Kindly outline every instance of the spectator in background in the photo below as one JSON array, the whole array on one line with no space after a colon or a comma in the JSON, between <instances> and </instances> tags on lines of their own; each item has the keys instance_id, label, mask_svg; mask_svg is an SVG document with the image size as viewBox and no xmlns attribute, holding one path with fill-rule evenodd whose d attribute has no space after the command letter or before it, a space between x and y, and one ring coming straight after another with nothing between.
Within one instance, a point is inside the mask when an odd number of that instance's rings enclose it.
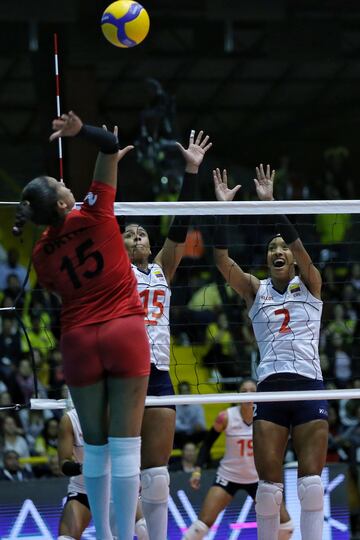
<instances>
[{"instance_id":1,"label":"spectator in background","mask_svg":"<svg viewBox=\"0 0 360 540\"><path fill-rule=\"evenodd\" d=\"M27 442L24 437L20 434L22 431L20 427L17 423L15 419L12 415L7 414L2 420L2 424L0 434L0 450L4 451L8 450L12 450L16 451L19 456L24 458L30 456L29 447Z\"/></svg>"},{"instance_id":2,"label":"spectator in background","mask_svg":"<svg viewBox=\"0 0 360 540\"><path fill-rule=\"evenodd\" d=\"M338 388L342 388L346 387L352 376L352 361L351 354L348 347L344 346L344 340L342 335L338 333L330 334L330 341L328 349L328 355L335 379Z\"/></svg>"},{"instance_id":3,"label":"spectator in background","mask_svg":"<svg viewBox=\"0 0 360 540\"><path fill-rule=\"evenodd\" d=\"M173 462L169 467L171 471L182 471L188 473L192 473L195 469L195 465L197 457L197 450L195 444L192 442L188 442L184 444L182 450L182 454L180 459Z\"/></svg>"},{"instance_id":4,"label":"spectator in background","mask_svg":"<svg viewBox=\"0 0 360 540\"><path fill-rule=\"evenodd\" d=\"M34 450L37 455L50 457L51 456L57 456L59 421L55 418L51 418L46 421L43 429L40 435L36 437L34 445Z\"/></svg>"},{"instance_id":5,"label":"spectator in background","mask_svg":"<svg viewBox=\"0 0 360 540\"><path fill-rule=\"evenodd\" d=\"M225 378L231 378L240 375L239 370L239 366L237 360L236 350L233 338L229 328L228 320L225 313L219 312L216 322L210 323L206 329L206 344L208 348L207 352L203 358L203 362L209 369L218 370L221 376Z\"/></svg>"},{"instance_id":6,"label":"spectator in background","mask_svg":"<svg viewBox=\"0 0 360 540\"><path fill-rule=\"evenodd\" d=\"M27 274L27 269L19 263L19 254L18 250L14 248L10 248L7 253L7 261L0 264L0 290L4 290L7 285L7 281L9 274L15 274L17 277L21 286L24 282ZM26 290L29 290L30 286L29 281L26 285Z\"/></svg>"},{"instance_id":7,"label":"spectator in background","mask_svg":"<svg viewBox=\"0 0 360 540\"><path fill-rule=\"evenodd\" d=\"M50 352L49 361L49 393L48 391L49 398L55 399L59 399L63 396L61 394L63 385L65 385L65 381L62 362L63 362L62 357L61 351L56 348Z\"/></svg>"},{"instance_id":8,"label":"spectator in background","mask_svg":"<svg viewBox=\"0 0 360 540\"><path fill-rule=\"evenodd\" d=\"M23 358L20 362L17 370L13 374L10 380L9 386L9 390L15 403L19 403L24 404L29 403L30 399L33 395L35 389L34 386L34 380L33 373L30 360L27 358Z\"/></svg>"},{"instance_id":9,"label":"spectator in background","mask_svg":"<svg viewBox=\"0 0 360 540\"><path fill-rule=\"evenodd\" d=\"M56 344L56 340L51 330L50 331L42 321L41 317L41 313L36 311L31 311L30 316L31 325L27 328L28 336L33 348L37 348L44 359L47 359L51 350L55 348ZM29 345L24 335L21 339L22 349L23 352L29 352Z\"/></svg>"},{"instance_id":10,"label":"spectator in background","mask_svg":"<svg viewBox=\"0 0 360 540\"><path fill-rule=\"evenodd\" d=\"M19 455L16 451L12 450L6 450L3 455L3 466L0 470L0 481L25 481L33 477L32 473L26 469L22 469L19 460Z\"/></svg>"},{"instance_id":11,"label":"spectator in background","mask_svg":"<svg viewBox=\"0 0 360 540\"><path fill-rule=\"evenodd\" d=\"M326 326L325 331L325 336L327 337L336 334L340 335L343 339L344 344L348 345L352 344L357 321L349 318L346 316L344 308L342 304L339 303L334 305L333 312L333 320Z\"/></svg>"},{"instance_id":12,"label":"spectator in background","mask_svg":"<svg viewBox=\"0 0 360 540\"><path fill-rule=\"evenodd\" d=\"M0 423L7 415L8 417L9 411L1 408L12 404L13 403L12 398L10 394L7 390L0 392Z\"/></svg>"},{"instance_id":13,"label":"spectator in background","mask_svg":"<svg viewBox=\"0 0 360 540\"><path fill-rule=\"evenodd\" d=\"M346 453L342 450L340 442L341 442L341 436L344 431L344 429L340 421L337 406L333 403L329 403L329 412L328 416L329 426L329 434L328 445L327 462L338 462L341 460L345 461L347 457Z\"/></svg>"},{"instance_id":14,"label":"spectator in background","mask_svg":"<svg viewBox=\"0 0 360 540\"><path fill-rule=\"evenodd\" d=\"M40 410L23 408L19 413L21 424L24 431L31 451L34 451L35 441L39 435L43 432L45 425L45 421L53 417L51 410Z\"/></svg>"},{"instance_id":15,"label":"spectator in background","mask_svg":"<svg viewBox=\"0 0 360 540\"><path fill-rule=\"evenodd\" d=\"M195 291L187 305L188 322L192 325L191 331L193 332L192 341L204 342L206 326L216 320L217 314L223 309L223 304L219 289L219 285L215 282L205 284L197 290ZM230 298L234 298L235 294L231 288L225 285L225 291L229 299Z\"/></svg>"},{"instance_id":16,"label":"spectator in background","mask_svg":"<svg viewBox=\"0 0 360 540\"><path fill-rule=\"evenodd\" d=\"M20 336L14 319L5 315L2 318L2 331L0 335L0 376L5 382L9 381L14 369L14 364L18 366L21 356L21 345Z\"/></svg>"},{"instance_id":17,"label":"spectator in background","mask_svg":"<svg viewBox=\"0 0 360 540\"><path fill-rule=\"evenodd\" d=\"M201 442L206 433L205 419L204 415L203 406L196 404L192 404L190 405L178 405L176 412L176 423L175 430L174 447L181 448L189 441L196 443ZM182 395L191 393L190 385L187 381L183 381L178 384L178 393Z\"/></svg>"},{"instance_id":18,"label":"spectator in background","mask_svg":"<svg viewBox=\"0 0 360 540\"><path fill-rule=\"evenodd\" d=\"M60 468L57 455L52 455L48 457L48 461L47 465L44 470L44 475L43 473L42 477L47 478L54 478L63 477L63 475Z\"/></svg>"},{"instance_id":19,"label":"spectator in background","mask_svg":"<svg viewBox=\"0 0 360 540\"><path fill-rule=\"evenodd\" d=\"M352 285L356 291L360 291L360 263L354 263L351 268L351 272L350 279Z\"/></svg>"}]
</instances>

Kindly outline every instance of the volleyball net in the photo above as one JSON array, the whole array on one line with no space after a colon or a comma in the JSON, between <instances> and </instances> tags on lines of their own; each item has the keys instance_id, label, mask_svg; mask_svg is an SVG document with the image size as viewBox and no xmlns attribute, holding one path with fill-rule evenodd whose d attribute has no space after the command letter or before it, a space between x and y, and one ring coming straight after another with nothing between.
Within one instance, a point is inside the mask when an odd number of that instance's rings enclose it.
<instances>
[{"instance_id":1,"label":"volleyball net","mask_svg":"<svg viewBox=\"0 0 360 540\"><path fill-rule=\"evenodd\" d=\"M256 401L284 401L308 399L351 399L360 397L360 201L273 201L221 202L208 201L177 203L115 203L115 214L145 227L149 234L154 257L162 247L172 215L192 215L183 257L171 285L170 329L171 337L170 375L176 391L182 392L176 396L148 397L147 404L154 405L194 403L234 403L254 400L254 394L239 394L239 384L246 377L256 378L259 359L258 348L244 302L225 282L215 265L213 255L214 235L219 216L228 215L227 230L229 255L245 271L263 279L267 277L266 253L268 241L274 236L277 215L287 215L296 227L302 241L323 278L323 310L319 348L326 389L324 393L314 392L285 392L256 394ZM60 302L55 296L40 288L32 269L29 282L21 293L19 279L8 271L1 295L1 318L2 354L0 370L1 399L0 408L29 405L33 408L65 408L68 404L59 343L60 333ZM0 215L14 216L14 203L0 203ZM28 258L31 252L31 240L17 246ZM34 370L35 383L29 383Z\"/></svg>"}]
</instances>

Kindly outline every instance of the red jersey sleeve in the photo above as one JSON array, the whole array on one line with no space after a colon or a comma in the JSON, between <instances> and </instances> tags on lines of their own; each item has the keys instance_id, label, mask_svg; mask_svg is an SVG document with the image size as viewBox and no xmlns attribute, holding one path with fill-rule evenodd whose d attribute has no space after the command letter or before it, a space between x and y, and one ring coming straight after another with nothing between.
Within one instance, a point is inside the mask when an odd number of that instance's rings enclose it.
<instances>
[{"instance_id":1,"label":"red jersey sleeve","mask_svg":"<svg viewBox=\"0 0 360 540\"><path fill-rule=\"evenodd\" d=\"M81 208L80 213L95 222L100 222L108 219L114 216L114 206L116 191L116 189L109 185L101 182L93 181L87 194L85 197Z\"/></svg>"}]
</instances>

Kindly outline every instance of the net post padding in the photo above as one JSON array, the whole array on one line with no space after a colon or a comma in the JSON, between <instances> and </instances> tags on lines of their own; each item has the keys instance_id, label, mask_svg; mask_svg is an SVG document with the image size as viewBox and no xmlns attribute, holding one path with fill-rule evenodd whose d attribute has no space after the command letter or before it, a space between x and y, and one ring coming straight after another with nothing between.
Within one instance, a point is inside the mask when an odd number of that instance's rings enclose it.
<instances>
[{"instance_id":1,"label":"net post padding","mask_svg":"<svg viewBox=\"0 0 360 540\"><path fill-rule=\"evenodd\" d=\"M343 390L328 390L296 391L289 392L285 391L275 392L258 392L209 394L191 395L148 396L146 399L146 406L182 405L187 404L209 404L220 403L273 402L299 401L312 400L321 400L360 399L360 389L347 389ZM63 409L69 407L69 400L35 399L30 400L31 409Z\"/></svg>"}]
</instances>

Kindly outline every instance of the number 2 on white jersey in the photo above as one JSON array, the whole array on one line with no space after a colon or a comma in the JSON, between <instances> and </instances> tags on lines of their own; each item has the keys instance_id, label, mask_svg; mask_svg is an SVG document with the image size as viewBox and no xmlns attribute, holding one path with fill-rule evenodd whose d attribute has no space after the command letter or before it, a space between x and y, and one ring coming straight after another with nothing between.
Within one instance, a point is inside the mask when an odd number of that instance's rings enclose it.
<instances>
[{"instance_id":1,"label":"number 2 on white jersey","mask_svg":"<svg viewBox=\"0 0 360 540\"><path fill-rule=\"evenodd\" d=\"M281 326L279 330L279 333L287 333L291 332L291 328L288 325L288 324L290 320L290 314L288 310L289 309L283 308L282 309L278 309L274 311L275 316L276 315L283 315L284 319Z\"/></svg>"},{"instance_id":2,"label":"number 2 on white jersey","mask_svg":"<svg viewBox=\"0 0 360 540\"><path fill-rule=\"evenodd\" d=\"M164 306L165 292L162 290L154 290L146 289L141 291L139 295L142 301L145 314L145 323L148 325L152 325L154 326L158 324L158 319L160 319L163 314L164 310ZM163 297L161 302L160 298Z\"/></svg>"}]
</instances>

